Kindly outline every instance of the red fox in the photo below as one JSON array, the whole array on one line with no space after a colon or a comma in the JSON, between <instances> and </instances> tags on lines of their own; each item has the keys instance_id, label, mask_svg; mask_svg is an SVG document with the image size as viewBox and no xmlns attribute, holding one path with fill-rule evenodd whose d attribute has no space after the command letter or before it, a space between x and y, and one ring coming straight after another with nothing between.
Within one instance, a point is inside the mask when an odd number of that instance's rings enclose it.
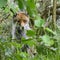
<instances>
[{"instance_id":1,"label":"red fox","mask_svg":"<svg viewBox=\"0 0 60 60\"><path fill-rule=\"evenodd\" d=\"M29 24L29 19L28 15L24 14L26 13L20 12L22 13L17 13L14 18L14 20L18 22L23 28L24 26L24 29L30 29Z\"/></svg>"},{"instance_id":2,"label":"red fox","mask_svg":"<svg viewBox=\"0 0 60 60\"><path fill-rule=\"evenodd\" d=\"M26 35L26 30L31 30L31 28L30 28L29 23L30 21L29 21L30 19L29 19L29 16L22 12L18 13L13 16L13 24L12 24L12 39L15 39L16 38L17 40L20 40L22 36L27 39L29 37ZM24 45L22 51L24 50L25 51L25 49L28 49L26 50L28 54L29 53L30 55L33 55L33 53L35 54L35 52L33 52L34 46L32 50L31 47L28 46L28 45ZM24 30L25 30L25 31ZM36 51L36 50L35 51Z\"/></svg>"},{"instance_id":3,"label":"red fox","mask_svg":"<svg viewBox=\"0 0 60 60\"><path fill-rule=\"evenodd\" d=\"M20 12L16 14L13 16L13 17L12 30L12 39L15 39L17 37L19 40L23 35L23 37L28 38L26 35L26 31L25 33L26 30L30 30L31 29L29 25L29 19L28 15L24 14L26 13ZM24 29L25 31L23 31ZM17 34L16 32L17 30ZM23 30L22 29L23 27Z\"/></svg>"}]
</instances>

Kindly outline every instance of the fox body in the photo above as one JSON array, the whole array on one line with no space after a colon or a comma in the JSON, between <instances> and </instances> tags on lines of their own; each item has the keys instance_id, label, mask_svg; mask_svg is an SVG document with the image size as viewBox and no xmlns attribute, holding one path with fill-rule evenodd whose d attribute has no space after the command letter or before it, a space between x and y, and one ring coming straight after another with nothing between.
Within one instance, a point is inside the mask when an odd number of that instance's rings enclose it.
<instances>
[{"instance_id":1,"label":"fox body","mask_svg":"<svg viewBox=\"0 0 60 60\"><path fill-rule=\"evenodd\" d=\"M12 39L18 38L16 39L21 39L22 35L24 38L28 38L26 35L26 31L31 29L29 25L29 18L26 14L21 12L22 13L18 13L13 16L12 31Z\"/></svg>"}]
</instances>

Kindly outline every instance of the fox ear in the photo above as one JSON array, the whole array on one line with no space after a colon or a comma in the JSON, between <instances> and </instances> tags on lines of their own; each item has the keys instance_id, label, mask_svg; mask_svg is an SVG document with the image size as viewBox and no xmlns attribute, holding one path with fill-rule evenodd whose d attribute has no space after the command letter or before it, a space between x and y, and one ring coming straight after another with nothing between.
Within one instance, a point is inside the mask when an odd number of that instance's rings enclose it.
<instances>
[{"instance_id":1,"label":"fox ear","mask_svg":"<svg viewBox=\"0 0 60 60\"><path fill-rule=\"evenodd\" d=\"M26 12L25 14L29 17L29 14Z\"/></svg>"}]
</instances>

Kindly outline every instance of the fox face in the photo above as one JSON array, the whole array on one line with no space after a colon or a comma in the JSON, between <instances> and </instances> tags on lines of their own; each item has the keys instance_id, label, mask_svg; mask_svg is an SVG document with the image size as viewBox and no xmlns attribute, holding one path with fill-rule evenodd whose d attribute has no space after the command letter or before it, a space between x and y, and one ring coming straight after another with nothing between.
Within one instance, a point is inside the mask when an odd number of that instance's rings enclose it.
<instances>
[{"instance_id":1,"label":"fox face","mask_svg":"<svg viewBox=\"0 0 60 60\"><path fill-rule=\"evenodd\" d=\"M19 23L22 27L25 27L23 28L27 30L30 29L29 26L29 18L25 13L21 12L22 13L17 13L14 17L14 21Z\"/></svg>"},{"instance_id":2,"label":"fox face","mask_svg":"<svg viewBox=\"0 0 60 60\"><path fill-rule=\"evenodd\" d=\"M20 37L22 36L27 39L28 38L26 34L27 29L28 30L32 30L31 29L29 25L29 21L30 23L29 18L25 13L21 12L20 12L16 14L13 16L13 18L12 31L12 39L15 39L15 37L18 39L22 38Z\"/></svg>"}]
</instances>

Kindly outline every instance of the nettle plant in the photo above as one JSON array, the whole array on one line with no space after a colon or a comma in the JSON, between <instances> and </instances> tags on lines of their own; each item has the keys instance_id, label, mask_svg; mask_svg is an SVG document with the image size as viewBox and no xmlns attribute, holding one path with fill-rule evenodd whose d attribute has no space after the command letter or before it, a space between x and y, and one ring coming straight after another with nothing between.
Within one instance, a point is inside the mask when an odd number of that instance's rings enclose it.
<instances>
[{"instance_id":1,"label":"nettle plant","mask_svg":"<svg viewBox=\"0 0 60 60\"><path fill-rule=\"evenodd\" d=\"M53 36L55 36L57 34L50 29L51 28L45 27L45 23L44 19L40 18L41 17L36 17L36 20L34 20L34 29L33 30L29 30L28 29L27 34L30 38L31 36L31 40L28 41L32 41L33 44L34 42L36 46L41 46L41 45L46 47L43 48L47 47L46 48L51 50L55 50L54 46L53 46L55 43ZM30 44L32 45L31 42ZM38 50L39 50L39 49L38 48Z\"/></svg>"}]
</instances>

